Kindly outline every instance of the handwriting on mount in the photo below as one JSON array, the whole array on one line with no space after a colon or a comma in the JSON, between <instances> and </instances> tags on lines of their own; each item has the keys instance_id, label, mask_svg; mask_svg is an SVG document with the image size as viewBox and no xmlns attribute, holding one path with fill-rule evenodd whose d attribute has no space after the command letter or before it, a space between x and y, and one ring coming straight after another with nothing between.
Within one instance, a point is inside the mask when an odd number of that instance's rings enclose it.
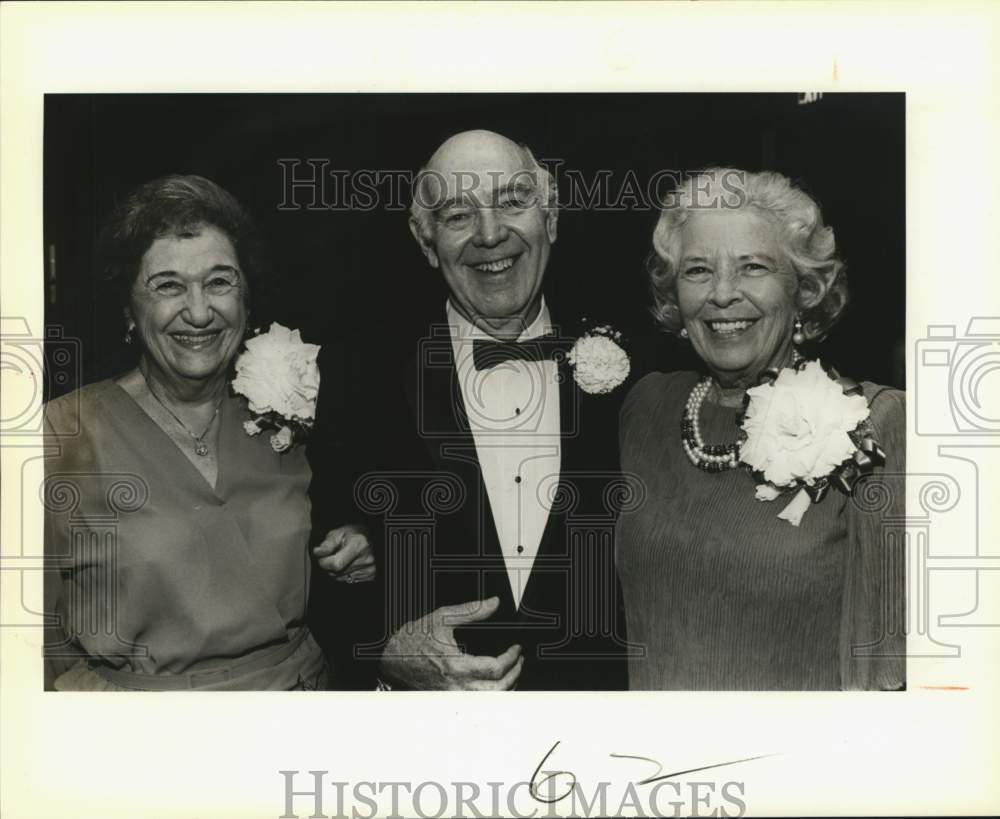
<instances>
[{"instance_id":1,"label":"handwriting on mount","mask_svg":"<svg viewBox=\"0 0 1000 819\"><path fill-rule=\"evenodd\" d=\"M553 804L563 800L572 794L578 778L573 772L564 770L546 770L540 780L538 775L543 773L542 768L562 741L556 741L537 765L530 780L530 794L536 801L548 804ZM662 764L656 760L645 756L626 754L610 753L609 757L619 759L632 759L654 764L657 769L655 773L635 782L639 785L645 785L692 773L729 766L773 756L773 754L761 755L664 773ZM551 791L554 791L560 777L565 777L568 784L565 792L542 795L541 789L546 783L553 782Z\"/></svg>"}]
</instances>

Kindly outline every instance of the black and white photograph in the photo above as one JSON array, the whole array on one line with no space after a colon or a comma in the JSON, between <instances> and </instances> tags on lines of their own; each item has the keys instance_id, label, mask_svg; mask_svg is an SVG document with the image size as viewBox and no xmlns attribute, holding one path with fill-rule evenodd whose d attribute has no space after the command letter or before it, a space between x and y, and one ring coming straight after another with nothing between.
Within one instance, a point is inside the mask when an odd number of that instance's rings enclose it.
<instances>
[{"instance_id":1,"label":"black and white photograph","mask_svg":"<svg viewBox=\"0 0 1000 819\"><path fill-rule=\"evenodd\" d=\"M7 5L3 71L3 541L4 813L13 816L637 816L994 813L996 640L1000 605L991 487L998 469L996 348L1000 334L988 215L997 124L987 89L998 18L982 4L919 18L910 2L894 47L878 13L854 30L826 4L674 4L383 3L183 4L81 4L58 19L30 3ZM25 796L44 770L64 783L42 801ZM940 50L941 80L920 72L930 43ZM176 784L148 798L155 768Z\"/></svg>"},{"instance_id":2,"label":"black and white photograph","mask_svg":"<svg viewBox=\"0 0 1000 819\"><path fill-rule=\"evenodd\" d=\"M48 680L56 690L326 689L487 690L899 690L905 688L903 560L891 537L905 498L894 482L904 469L905 101L902 94L779 94L54 95L45 99L47 322L78 340L83 383L46 404L45 428L57 453L45 480L47 550L65 565L52 575L45 609L55 613Z\"/></svg>"}]
</instances>

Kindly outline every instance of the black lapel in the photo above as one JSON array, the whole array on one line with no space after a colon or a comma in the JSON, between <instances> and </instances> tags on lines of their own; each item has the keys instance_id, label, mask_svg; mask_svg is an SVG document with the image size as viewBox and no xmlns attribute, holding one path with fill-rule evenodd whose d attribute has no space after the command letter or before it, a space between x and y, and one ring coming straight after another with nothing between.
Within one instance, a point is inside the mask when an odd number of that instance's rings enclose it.
<instances>
[{"instance_id":1,"label":"black lapel","mask_svg":"<svg viewBox=\"0 0 1000 819\"><path fill-rule=\"evenodd\" d=\"M432 326L428 335L418 341L406 366L404 376L405 390L415 428L436 470L458 475L465 488L465 501L459 513L462 522L460 532L445 532L438 526L439 535L460 538L460 544L467 544L468 555L486 557L489 563L503 566L503 558L491 509L458 381L449 326L445 323ZM490 571L486 575L485 597L498 594L508 610L513 611L513 597L505 572Z\"/></svg>"},{"instance_id":2,"label":"black lapel","mask_svg":"<svg viewBox=\"0 0 1000 819\"><path fill-rule=\"evenodd\" d=\"M563 500L572 489L566 486L566 474L577 468L581 433L581 394L573 377L572 369L563 354L556 357L559 378L560 452L560 475L554 503L546 522L534 564L523 593L521 606L518 613L522 623L533 620L544 621L546 617L545 601L562 600L566 592L553 590L554 594L548 591L551 583L562 584L568 576L567 547L565 540L565 512ZM531 603L537 598L543 606L537 611L533 610ZM555 325L557 336L564 339L565 329Z\"/></svg>"},{"instance_id":3,"label":"black lapel","mask_svg":"<svg viewBox=\"0 0 1000 819\"><path fill-rule=\"evenodd\" d=\"M532 571L522 599L522 615L530 618L530 610L524 611L526 602L537 601L543 611L547 598L558 599L558 591L549 584L564 583L570 559L566 516L603 518L607 515L603 489L606 483L618 470L617 435L617 411L621 396L617 392L606 395L590 395L583 392L576 383L571 365L562 357L558 357L561 437L560 476L555 501L549 515L534 565L542 571ZM569 342L573 342L575 326L556 326L559 337Z\"/></svg>"},{"instance_id":4,"label":"black lapel","mask_svg":"<svg viewBox=\"0 0 1000 819\"><path fill-rule=\"evenodd\" d=\"M450 333L448 325L432 325L428 334L418 340L404 369L404 383L415 431L422 441L436 468L447 469L444 452L468 448L474 452L474 445L458 384Z\"/></svg>"}]
</instances>

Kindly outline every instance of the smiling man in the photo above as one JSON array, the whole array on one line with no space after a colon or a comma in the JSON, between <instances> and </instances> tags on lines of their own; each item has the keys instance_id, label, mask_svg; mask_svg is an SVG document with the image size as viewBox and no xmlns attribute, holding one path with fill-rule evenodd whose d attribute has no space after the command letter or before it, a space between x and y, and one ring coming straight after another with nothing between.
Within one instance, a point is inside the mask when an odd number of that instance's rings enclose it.
<instances>
[{"instance_id":1,"label":"smiling man","mask_svg":"<svg viewBox=\"0 0 1000 819\"><path fill-rule=\"evenodd\" d=\"M450 294L439 315L429 317L414 350L406 355L401 379L384 378L387 395L372 395L370 418L368 471L354 484L355 499L383 546L383 598L378 635L355 653L377 657L379 678L391 689L619 689L627 686L623 616L613 554L614 486L621 490L617 450L617 411L624 386L609 395L584 395L576 385L565 355L573 341L546 305L542 287L559 220L554 182L527 149L494 132L470 131L451 137L435 152L417 178L409 227L429 265L443 276Z\"/></svg>"},{"instance_id":2,"label":"smiling man","mask_svg":"<svg viewBox=\"0 0 1000 819\"><path fill-rule=\"evenodd\" d=\"M409 226L431 266L440 269L450 292L449 307L492 337L515 338L539 316L542 303L542 284L552 243L556 242L557 212L550 175L539 167L528 150L499 135L484 131L472 131L450 138L435 153L419 177Z\"/></svg>"}]
</instances>

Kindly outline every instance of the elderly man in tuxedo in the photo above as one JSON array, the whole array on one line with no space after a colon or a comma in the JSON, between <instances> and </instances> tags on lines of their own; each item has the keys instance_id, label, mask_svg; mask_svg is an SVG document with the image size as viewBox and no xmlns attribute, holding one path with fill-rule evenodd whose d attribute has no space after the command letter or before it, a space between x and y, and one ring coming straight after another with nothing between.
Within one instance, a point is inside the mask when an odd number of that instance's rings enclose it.
<instances>
[{"instance_id":1,"label":"elderly man in tuxedo","mask_svg":"<svg viewBox=\"0 0 1000 819\"><path fill-rule=\"evenodd\" d=\"M401 375L381 374L382 393L365 401L378 427L363 437L372 460L354 485L354 499L381 551L380 600L375 638L355 647L355 656L375 658L381 686L394 689L626 689L626 640L612 544L616 503L632 491L618 473L617 410L625 386L608 395L587 395L576 384L566 355L575 337L543 297L543 282L557 231L556 190L551 178L527 149L494 132L472 131L454 135L440 146L417 177L409 227L429 265L442 275L450 294L439 315L430 317L404 357Z\"/></svg>"}]
</instances>

